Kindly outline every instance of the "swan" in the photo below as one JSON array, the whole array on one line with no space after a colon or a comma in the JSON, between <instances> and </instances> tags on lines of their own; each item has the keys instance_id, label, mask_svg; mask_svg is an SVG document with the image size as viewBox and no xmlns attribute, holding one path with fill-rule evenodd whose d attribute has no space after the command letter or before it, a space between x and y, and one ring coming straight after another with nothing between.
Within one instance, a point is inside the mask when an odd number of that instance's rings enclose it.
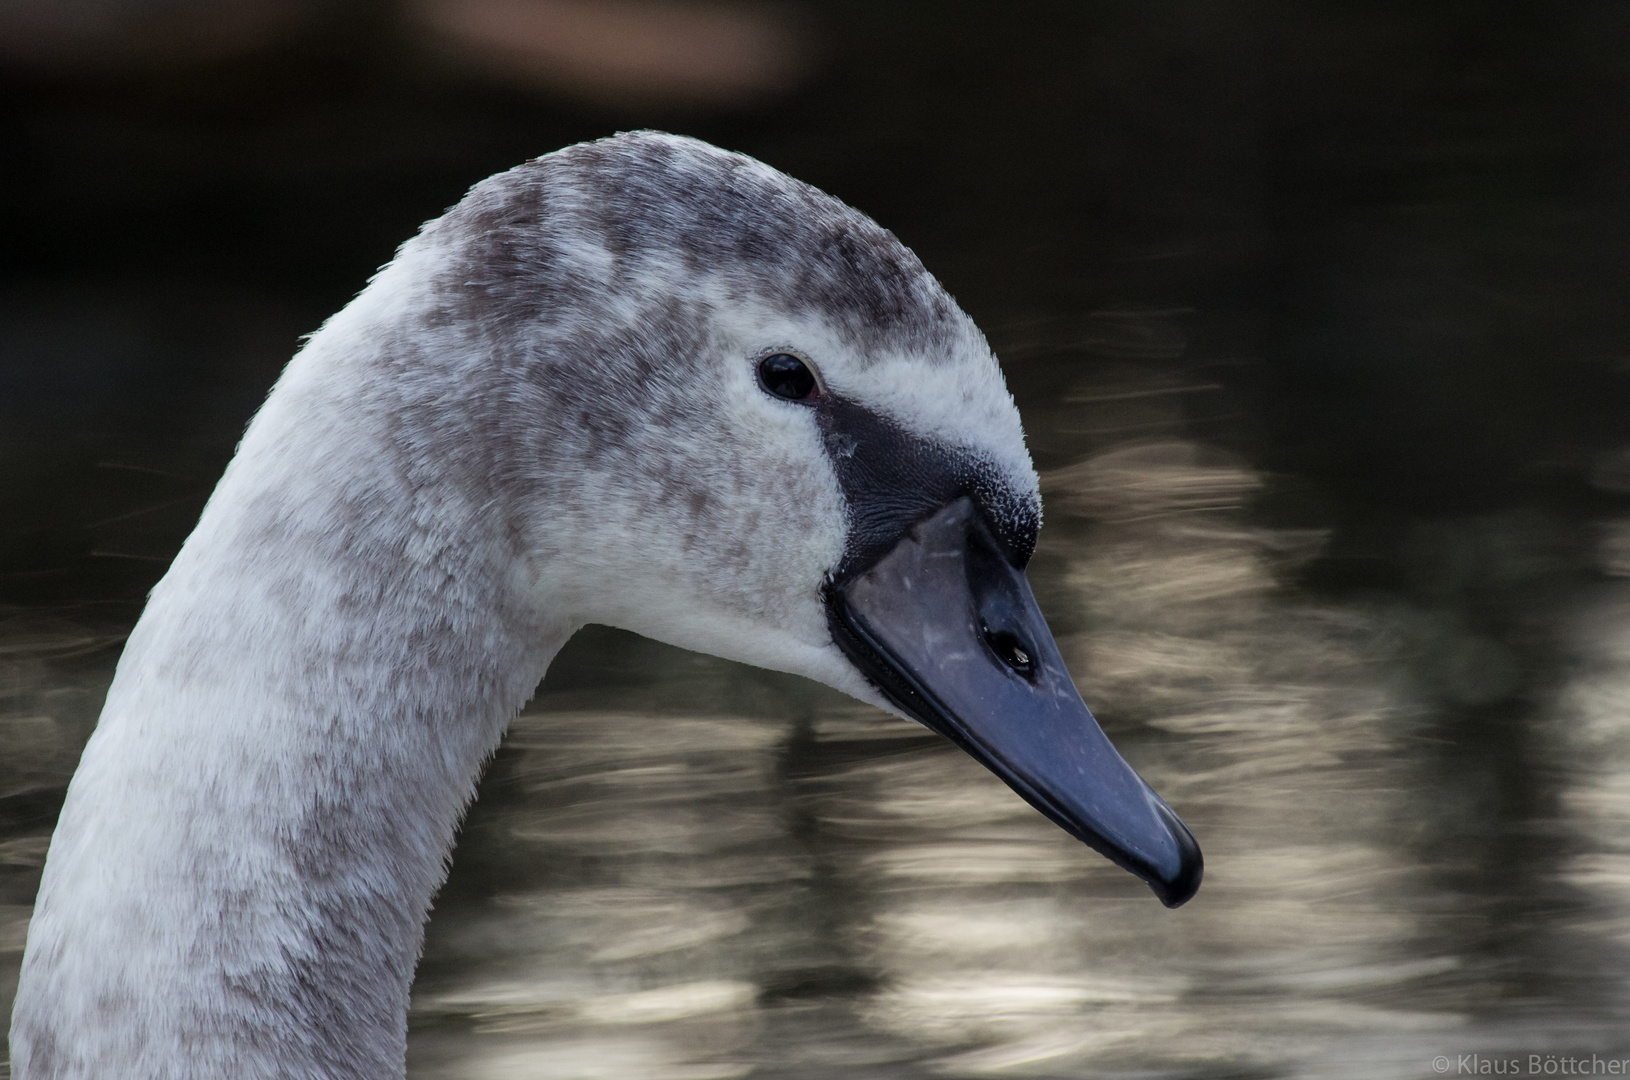
<instances>
[{"instance_id":1,"label":"swan","mask_svg":"<svg viewBox=\"0 0 1630 1080\"><path fill-rule=\"evenodd\" d=\"M642 131L569 147L485 180L414 238L299 350L248 427L234 458L133 631L60 813L29 929L10 1033L15 1078L401 1078L408 999L429 908L481 769L562 644L586 622L611 624L690 649L806 676L941 731L1063 828L1146 881L1169 907L1198 889L1203 860L1190 831L1113 749L1077 693L1023 574L1040 525L1040 494L1017 412L986 339L911 252L867 216L759 162L688 138Z\"/></svg>"}]
</instances>

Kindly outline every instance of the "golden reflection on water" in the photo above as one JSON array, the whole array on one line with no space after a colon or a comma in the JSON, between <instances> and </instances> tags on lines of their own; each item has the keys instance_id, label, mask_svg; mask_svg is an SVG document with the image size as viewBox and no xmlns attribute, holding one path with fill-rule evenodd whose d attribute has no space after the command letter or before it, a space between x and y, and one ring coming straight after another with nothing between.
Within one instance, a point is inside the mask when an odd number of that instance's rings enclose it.
<instances>
[{"instance_id":1,"label":"golden reflection on water","mask_svg":"<svg viewBox=\"0 0 1630 1080\"><path fill-rule=\"evenodd\" d=\"M1576 671L1563 690L1552 724L1560 775L1565 778L1560 797L1561 808L1577 838L1577 848L1564 862L1558 876L1589 897L1584 910L1573 915L1574 929L1630 947L1630 591L1621 582L1579 613L1574 622Z\"/></svg>"},{"instance_id":2,"label":"golden reflection on water","mask_svg":"<svg viewBox=\"0 0 1630 1080\"><path fill-rule=\"evenodd\" d=\"M1386 602L1321 603L1281 583L1321 550L1322 532L1255 527L1240 508L1265 479L1221 452L1163 434L1101 450L1044 478L1049 517L1034 577L1080 686L1126 755L1193 826L1207 854L1206 882L1195 902L1171 913L1133 879L1064 835L973 762L928 732L802 683L653 647L567 692L546 692L515 724L466 827L451 881L432 920L412 1013L411 1074L418 1079L695 1080L741 1077L1428 1076L1433 1055L1509 1049L1611 1049L1623 1043L1630 913L1630 592L1602 592L1569 612L1571 658L1531 745L1557 790L1511 831L1544 834L1550 868L1484 866L1478 843L1454 841L1454 821L1475 819L1476 786L1455 770L1466 752L1433 723L1435 701L1477 702L1498 663L1426 685L1409 662L1429 637L1442 655L1479 655L1477 641L1449 618ZM17 618L0 656L6 796L61 792L105 686L115 634ZM8 1001L46 835L38 822L0 838L0 938Z\"/></svg>"}]
</instances>

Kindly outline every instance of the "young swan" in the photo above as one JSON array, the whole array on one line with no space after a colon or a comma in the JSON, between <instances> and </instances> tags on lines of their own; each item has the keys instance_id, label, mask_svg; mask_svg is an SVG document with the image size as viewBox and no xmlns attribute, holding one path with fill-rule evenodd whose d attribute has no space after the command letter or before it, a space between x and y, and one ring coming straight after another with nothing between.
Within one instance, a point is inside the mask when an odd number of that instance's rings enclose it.
<instances>
[{"instance_id":1,"label":"young swan","mask_svg":"<svg viewBox=\"0 0 1630 1080\"><path fill-rule=\"evenodd\" d=\"M1202 859L1190 833L1110 747L1073 687L1022 573L1039 529L1039 493L1015 408L982 334L903 245L860 213L755 161L690 139L641 132L568 148L489 179L425 229L298 353L258 414L201 518L133 631L54 834L28 939L10 1035L15 1078L378 1078L403 1076L407 1002L426 914L481 767L565 640L585 622L608 623L691 649L807 676L941 730L1059 824L1180 905L1198 888Z\"/></svg>"}]
</instances>

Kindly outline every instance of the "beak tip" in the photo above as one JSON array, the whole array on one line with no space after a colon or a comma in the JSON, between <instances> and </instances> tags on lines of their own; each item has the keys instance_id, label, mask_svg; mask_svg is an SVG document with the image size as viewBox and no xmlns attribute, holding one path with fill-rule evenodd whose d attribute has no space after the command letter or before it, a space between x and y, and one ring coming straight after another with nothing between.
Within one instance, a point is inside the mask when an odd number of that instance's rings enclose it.
<instances>
[{"instance_id":1,"label":"beak tip","mask_svg":"<svg viewBox=\"0 0 1630 1080\"><path fill-rule=\"evenodd\" d=\"M1185 823L1163 802L1156 802L1157 809L1164 820L1177 847L1178 856L1176 869L1172 874L1151 879L1148 883L1164 906L1172 910L1183 905L1197 893L1203 877L1204 861L1199 845Z\"/></svg>"}]
</instances>

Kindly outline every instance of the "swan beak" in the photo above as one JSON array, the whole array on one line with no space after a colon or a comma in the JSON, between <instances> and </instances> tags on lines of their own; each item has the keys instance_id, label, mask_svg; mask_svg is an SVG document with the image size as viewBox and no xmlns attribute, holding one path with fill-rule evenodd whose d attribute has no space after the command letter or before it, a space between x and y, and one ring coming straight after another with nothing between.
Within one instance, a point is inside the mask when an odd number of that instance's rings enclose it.
<instances>
[{"instance_id":1,"label":"swan beak","mask_svg":"<svg viewBox=\"0 0 1630 1080\"><path fill-rule=\"evenodd\" d=\"M916 525L870 569L830 585L825 596L834 639L861 671L901 710L954 741L1060 827L1147 883L1168 908L1186 903L1200 887L1203 865L1201 851L1190 830L1116 751L1077 692L1023 572L1007 559L970 499L963 496Z\"/></svg>"}]
</instances>

